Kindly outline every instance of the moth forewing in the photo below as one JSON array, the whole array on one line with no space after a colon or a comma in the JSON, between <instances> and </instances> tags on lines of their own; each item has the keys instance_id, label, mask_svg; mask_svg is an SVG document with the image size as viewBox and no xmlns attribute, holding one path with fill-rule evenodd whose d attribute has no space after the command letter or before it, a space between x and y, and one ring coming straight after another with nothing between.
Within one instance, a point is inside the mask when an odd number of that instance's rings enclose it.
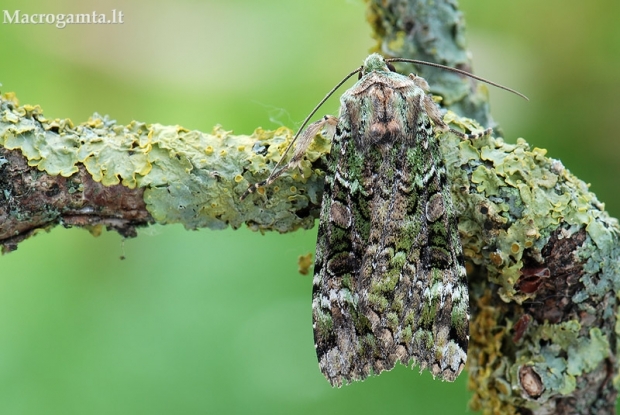
<instances>
[{"instance_id":1,"label":"moth forewing","mask_svg":"<svg viewBox=\"0 0 620 415\"><path fill-rule=\"evenodd\" d=\"M445 380L453 381L465 366L468 335L468 303L467 284L460 241L445 168L433 126L444 127L439 111L425 91L429 87L422 78L403 76L389 71L382 57L375 54L368 57L362 69L362 78L341 97L340 116L329 157L319 226L313 285L313 313L315 342L320 369L330 382L336 386L392 369L397 361L407 364L413 361Z\"/></svg>"},{"instance_id":2,"label":"moth forewing","mask_svg":"<svg viewBox=\"0 0 620 415\"><path fill-rule=\"evenodd\" d=\"M278 169L280 162L278 162L274 171L270 174L268 178L249 187L239 199L243 200L250 194L260 187L269 186L285 172L293 168L300 167L300 163L313 140L318 134L324 131L326 136L330 137L333 136L338 120L334 116L326 115L320 120L308 125L306 129L295 135L294 139L295 148L290 160L286 165ZM290 144L283 154L283 158L289 150Z\"/></svg>"},{"instance_id":3,"label":"moth forewing","mask_svg":"<svg viewBox=\"0 0 620 415\"><path fill-rule=\"evenodd\" d=\"M286 170L292 168L299 167L299 164L313 140L317 135L323 132L326 137L333 137L338 120L335 116L325 115L322 119L311 124L300 134L295 146L295 149L290 161L282 170Z\"/></svg>"}]
</instances>

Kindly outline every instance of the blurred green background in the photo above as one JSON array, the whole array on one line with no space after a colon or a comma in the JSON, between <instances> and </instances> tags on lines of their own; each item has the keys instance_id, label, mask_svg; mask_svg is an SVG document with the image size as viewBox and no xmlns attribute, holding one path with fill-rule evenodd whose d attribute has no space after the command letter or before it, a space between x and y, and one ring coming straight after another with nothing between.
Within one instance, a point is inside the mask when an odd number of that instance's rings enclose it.
<instances>
[{"instance_id":1,"label":"blurred green background","mask_svg":"<svg viewBox=\"0 0 620 415\"><path fill-rule=\"evenodd\" d=\"M286 414L467 413L466 375L451 384L432 381L431 376L404 368L340 389L332 389L319 371L314 352L311 323L311 277L297 274L297 256L314 251L316 229L285 235L253 233L247 230L189 232L176 225L142 230L138 238L125 241L112 232L95 239L84 231L58 228L22 243L17 251L0 259L0 414ZM361 63L372 43L362 0L328 0L114 1L2 1L2 10L26 13L79 13L124 11L124 25L72 25L60 30L51 25L0 25L0 80L3 92L15 91L21 103L40 104L48 117L70 118L80 124L96 111L126 124L133 119L209 131L218 123L238 133L249 133L256 127L296 126L334 84ZM617 1L571 2L560 0L507 2L468 0L459 2L466 15L476 73L517 89L530 97L529 104L503 91L491 90L493 114L512 143L521 135L534 146L545 148L592 188L613 216L620 216L620 195L616 181L620 174L620 145L617 122L620 111L620 5ZM337 113L337 100L332 100L320 113Z\"/></svg>"}]
</instances>

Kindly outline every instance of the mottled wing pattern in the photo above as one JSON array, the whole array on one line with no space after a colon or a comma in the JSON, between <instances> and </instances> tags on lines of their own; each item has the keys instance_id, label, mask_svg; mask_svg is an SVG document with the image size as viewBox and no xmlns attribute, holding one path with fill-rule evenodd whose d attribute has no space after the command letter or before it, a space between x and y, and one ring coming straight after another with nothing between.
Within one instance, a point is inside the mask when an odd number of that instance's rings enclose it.
<instances>
[{"instance_id":1,"label":"mottled wing pattern","mask_svg":"<svg viewBox=\"0 0 620 415\"><path fill-rule=\"evenodd\" d=\"M467 283L458 231L442 156L428 115L424 110L424 91L410 78L389 71L369 72L341 97L340 117L329 159L318 236L313 289L313 316L315 343L320 369L333 386L338 386L392 369L397 361L417 364L445 380L453 381L463 368L466 360L469 314Z\"/></svg>"}]
</instances>

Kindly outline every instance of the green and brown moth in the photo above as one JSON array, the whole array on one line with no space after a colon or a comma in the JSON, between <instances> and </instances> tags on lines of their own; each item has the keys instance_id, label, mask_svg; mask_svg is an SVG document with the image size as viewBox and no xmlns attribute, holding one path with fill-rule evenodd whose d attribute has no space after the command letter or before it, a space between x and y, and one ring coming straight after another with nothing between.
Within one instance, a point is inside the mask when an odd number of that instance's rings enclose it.
<instances>
[{"instance_id":1,"label":"green and brown moth","mask_svg":"<svg viewBox=\"0 0 620 415\"><path fill-rule=\"evenodd\" d=\"M360 80L342 95L339 118L328 116L312 124L301 134L289 163L266 180L248 189L245 196L259 186L271 184L285 169L297 165L315 134L327 128L335 131L327 164L315 259L312 308L315 345L321 371L334 387L394 368L397 361L407 365L416 364L444 380L453 381L464 368L467 356L469 321L469 297L462 249L445 166L438 142L438 133L449 131L467 140L491 133L491 128L479 134L467 134L451 129L443 122L440 110L428 93L429 86L424 79L415 75L404 76L394 72L388 60L377 54L371 54L362 66L347 77L359 72ZM413 61L445 68L483 80L468 73L439 65Z\"/></svg>"}]
</instances>

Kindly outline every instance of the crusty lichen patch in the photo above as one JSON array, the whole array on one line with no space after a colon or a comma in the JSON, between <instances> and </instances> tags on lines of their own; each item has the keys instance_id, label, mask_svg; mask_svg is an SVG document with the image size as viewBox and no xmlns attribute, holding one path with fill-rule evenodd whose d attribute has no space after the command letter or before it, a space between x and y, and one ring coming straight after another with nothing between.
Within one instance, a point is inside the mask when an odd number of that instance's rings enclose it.
<instances>
[{"instance_id":1,"label":"crusty lichen patch","mask_svg":"<svg viewBox=\"0 0 620 415\"><path fill-rule=\"evenodd\" d=\"M480 264L486 260L490 274L498 276L494 282L500 285L499 294L504 300L521 302L530 296L515 292L514 285L520 275L523 254L526 249L539 252L546 243L551 233L562 223L570 226L569 234L585 227L592 241L599 249L606 247L617 238L618 222L604 211L604 207L588 189L586 184L574 176L558 161L546 157L546 149L531 148L525 140L519 138L516 144L507 144L501 138L487 137L471 141L463 141L449 134L444 141L445 154L451 167L452 181L457 203L461 211L459 223L467 256L475 263ZM465 119L457 120L456 115L450 112L445 119L469 129L475 126ZM494 242L492 251L482 248L489 245L490 238ZM484 230L485 225L494 224L488 232Z\"/></svg>"},{"instance_id":2,"label":"crusty lichen patch","mask_svg":"<svg viewBox=\"0 0 620 415\"><path fill-rule=\"evenodd\" d=\"M292 131L286 128L269 131L258 128L250 135L235 135L218 126L210 133L191 131L179 126L167 126L133 121L128 126L118 125L112 119L95 114L86 122L75 127L70 120L47 119L39 106L19 106L14 96L5 94L0 111L0 144L9 149L20 149L31 165L50 174L68 177L76 173L78 164L83 164L95 180L107 186L122 184L130 188L143 187L148 210L158 223L182 223L188 230L204 227L219 229L229 226L236 228L247 222L253 229L271 229L283 232L313 226L316 213L308 211L302 217L298 213L310 205L318 206L322 190L322 173L313 171L312 164L329 149L329 141L319 138L314 141L301 164L301 168L292 170L268 190L269 198L264 197L264 189L240 203L239 197L250 185L265 177L273 168L292 138Z\"/></svg>"},{"instance_id":3,"label":"crusty lichen patch","mask_svg":"<svg viewBox=\"0 0 620 415\"><path fill-rule=\"evenodd\" d=\"M547 158L545 149L532 148L521 138L514 144L507 144L501 138L487 137L471 141L464 141L448 134L443 141L456 207L459 212L459 224L466 258L477 266L484 279L478 283L470 281L472 300L477 302L478 312L473 316L469 358L470 386L476 391L471 406L486 413L514 413L516 407L539 409L552 399L568 395L575 390L578 377L587 375L618 350L612 348L618 333L617 324L611 331L603 327L584 327L580 321L617 321L617 294L620 290L620 254L618 222L604 211L604 207L588 189L587 185L570 173L559 161ZM585 237L574 258L566 258L566 262L582 263L580 280L572 282L577 289L567 300L575 309L570 320L552 323L533 320L523 327L517 338L514 334L522 304L536 297L536 289L520 289L517 283L524 272L524 260L543 262L542 252L554 232L566 241L585 229ZM525 368L540 385L540 393L535 396L524 396ZM475 129L477 125L448 113L445 120L468 130ZM489 298L498 294L502 301L491 302ZM489 282L497 285L492 294L489 290Z\"/></svg>"}]
</instances>

